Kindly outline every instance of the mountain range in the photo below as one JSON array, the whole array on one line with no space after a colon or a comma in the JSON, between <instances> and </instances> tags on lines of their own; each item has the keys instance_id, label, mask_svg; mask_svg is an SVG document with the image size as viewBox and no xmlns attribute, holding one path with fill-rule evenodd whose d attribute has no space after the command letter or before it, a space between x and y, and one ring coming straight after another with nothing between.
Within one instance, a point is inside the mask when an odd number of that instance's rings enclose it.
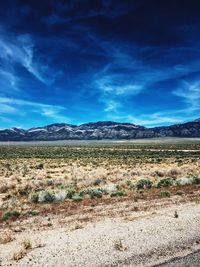
<instances>
[{"instance_id":1,"label":"mountain range","mask_svg":"<svg viewBox=\"0 0 200 267\"><path fill-rule=\"evenodd\" d=\"M109 121L103 121L87 123L79 125L74 125L62 123L58 123L49 125L42 127L32 128L27 130L18 128L13 128L0 130L0 141L39 141L62 140L84 140L121 139L134 139L145 138L168 137L200 137L200 118L190 122L179 124L151 128L147 128L143 126L137 125L130 123L121 123Z\"/></svg>"}]
</instances>

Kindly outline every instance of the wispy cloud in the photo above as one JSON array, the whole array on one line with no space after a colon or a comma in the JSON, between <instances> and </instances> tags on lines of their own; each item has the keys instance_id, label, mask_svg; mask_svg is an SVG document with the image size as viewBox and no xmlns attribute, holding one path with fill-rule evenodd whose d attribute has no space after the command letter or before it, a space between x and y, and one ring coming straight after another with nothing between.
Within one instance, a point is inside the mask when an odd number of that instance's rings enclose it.
<instances>
[{"instance_id":1,"label":"wispy cloud","mask_svg":"<svg viewBox=\"0 0 200 267\"><path fill-rule=\"evenodd\" d=\"M192 120L196 118L193 116L188 116L187 118L183 118L180 113L179 116L173 114L169 114L166 112L155 112L157 113L147 114L142 114L137 116L131 115L133 114L119 115L112 115L108 117L112 119L112 120L123 121L131 122L135 124L142 125L148 127L154 127L164 125L168 125L182 123L191 119Z\"/></svg>"},{"instance_id":2,"label":"wispy cloud","mask_svg":"<svg viewBox=\"0 0 200 267\"><path fill-rule=\"evenodd\" d=\"M68 121L69 123L69 118L63 115L63 113L65 110L65 108L61 106L57 105L50 105L21 99L2 97L0 97L0 114L2 113L6 114L11 113L15 114L14 113L18 112L19 116L23 116L23 114L22 110L27 109L28 109L29 114L32 113L36 113L42 116L50 118L60 122L61 121Z\"/></svg>"},{"instance_id":3,"label":"wispy cloud","mask_svg":"<svg viewBox=\"0 0 200 267\"><path fill-rule=\"evenodd\" d=\"M110 100L106 101L106 106L104 110L106 112L116 112L120 105L121 104L113 100L108 101Z\"/></svg>"},{"instance_id":4,"label":"wispy cloud","mask_svg":"<svg viewBox=\"0 0 200 267\"><path fill-rule=\"evenodd\" d=\"M192 81L190 82L186 81L182 81L181 84L181 86L177 89L173 91L173 94L182 98L185 103L187 104L187 108L188 112L193 112L197 110L200 110L200 82L198 81Z\"/></svg>"},{"instance_id":5,"label":"wispy cloud","mask_svg":"<svg viewBox=\"0 0 200 267\"><path fill-rule=\"evenodd\" d=\"M92 34L89 34L89 38L103 51L105 57L107 57L107 63L101 68L103 69L97 71L92 78L92 87L96 89L100 94L99 101L104 103L105 106L104 111L108 113L112 110L118 115L122 115L123 109L127 109L127 103L130 103L130 99L149 90L153 93L153 88L159 91L159 83L165 82L170 84L171 80L180 85L183 76L188 76L199 71L200 62L193 57L189 60L187 62L181 59L183 54L194 50L194 47L178 47L173 50L173 56L175 53L175 57L180 58L179 62L170 62L170 64L149 64L149 60L145 54L146 52L144 48L133 45L130 49L129 45L124 45L120 43L104 41L96 35ZM190 112L193 112L199 108L200 93L199 88L200 83L188 84L187 82L183 82L180 88L174 90L173 94L182 97L187 104L190 104ZM180 107L175 110L172 110L171 114L165 115L159 118L156 113L151 115L151 124L158 124L163 121L171 123L175 123L181 120L181 116L176 118L177 115L186 110ZM164 48L161 57L166 60L171 57L172 49ZM157 47L146 47L147 52L149 49L152 55L157 51ZM174 88L167 88L169 97ZM112 109L108 107L113 103L119 103ZM147 126L149 120L142 120ZM158 114L163 111L158 110Z\"/></svg>"},{"instance_id":6,"label":"wispy cloud","mask_svg":"<svg viewBox=\"0 0 200 267\"><path fill-rule=\"evenodd\" d=\"M15 68L16 64L18 64L25 68L25 69L39 81L45 84L51 84L54 80L54 76L49 75L49 66L41 61L41 58L35 55L35 49L34 42L29 34L26 34L15 36L10 35L1 30L0 33L0 47L1 51L0 58L1 62L0 71L0 75L4 75L5 79L10 79L10 87L16 89L18 83L19 77L16 73Z\"/></svg>"}]
</instances>

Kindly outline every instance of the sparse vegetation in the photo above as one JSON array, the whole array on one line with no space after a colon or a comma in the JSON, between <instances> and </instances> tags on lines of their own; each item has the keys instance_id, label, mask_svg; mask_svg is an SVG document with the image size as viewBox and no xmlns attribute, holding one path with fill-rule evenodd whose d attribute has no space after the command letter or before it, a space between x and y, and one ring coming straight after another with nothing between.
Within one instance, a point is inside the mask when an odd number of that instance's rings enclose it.
<instances>
[{"instance_id":1,"label":"sparse vegetation","mask_svg":"<svg viewBox=\"0 0 200 267\"><path fill-rule=\"evenodd\" d=\"M16 239L10 246L16 245L16 252L10 254L12 258L17 261L24 257L32 248L36 248L35 238L33 243L28 239L18 243L18 237L24 233L24 224L33 224L35 229L44 229L49 231L54 231L58 225L65 226L67 231L83 228L90 223L108 215L110 218L119 216L121 221L133 221L136 217L149 212L154 207L162 207L171 203L184 203L189 200L195 201L199 198L200 176L200 160L199 153L200 145L170 145L156 144L148 145L144 144L136 145L129 143L116 144L89 144L58 146L13 146L5 148L0 147L0 223L5 227L12 229L12 231L0 233L0 243L5 244ZM111 245L117 254L127 249L126 244L115 235L111 241ZM169 214L172 219L181 216L172 209ZM29 256L22 261L29 261Z\"/></svg>"},{"instance_id":2,"label":"sparse vegetation","mask_svg":"<svg viewBox=\"0 0 200 267\"><path fill-rule=\"evenodd\" d=\"M194 176L193 178L193 182L196 184L200 184L200 177L198 176Z\"/></svg>"},{"instance_id":3,"label":"sparse vegetation","mask_svg":"<svg viewBox=\"0 0 200 267\"><path fill-rule=\"evenodd\" d=\"M127 247L123 244L122 239L118 239L120 240L115 240L114 243L114 248L119 251L123 251L127 250Z\"/></svg>"},{"instance_id":4,"label":"sparse vegetation","mask_svg":"<svg viewBox=\"0 0 200 267\"><path fill-rule=\"evenodd\" d=\"M170 197L171 196L170 192L166 191L160 191L159 195L162 197Z\"/></svg>"},{"instance_id":5,"label":"sparse vegetation","mask_svg":"<svg viewBox=\"0 0 200 267\"><path fill-rule=\"evenodd\" d=\"M32 247L32 243L30 239L24 239L22 242L22 244L25 250L31 249Z\"/></svg>"},{"instance_id":6,"label":"sparse vegetation","mask_svg":"<svg viewBox=\"0 0 200 267\"><path fill-rule=\"evenodd\" d=\"M40 205L48 203L52 204L65 201L80 202L84 199L88 201L110 199L110 201L117 201L117 196L122 198L125 196L134 200L145 198L149 195L156 197L162 196L168 197L158 190L166 187L170 195L177 195L184 196L185 192L182 187L191 185L192 191L197 190L200 183L200 177L199 168L200 164L199 153L200 145L195 143L193 144L154 144L110 143L89 143L87 144L70 144L63 146L58 146L54 145L48 146L14 146L8 147L4 146L0 146L0 175L1 179L0 194L0 199L3 202L1 216L2 220L26 216L33 216L40 212ZM21 206L27 205L26 210L21 212ZM20 214L11 212L16 210L20 210Z\"/></svg>"},{"instance_id":7,"label":"sparse vegetation","mask_svg":"<svg viewBox=\"0 0 200 267\"><path fill-rule=\"evenodd\" d=\"M166 179L162 179L158 182L157 187L159 188L164 187L168 187L173 185L173 179L171 178L164 178Z\"/></svg>"},{"instance_id":8,"label":"sparse vegetation","mask_svg":"<svg viewBox=\"0 0 200 267\"><path fill-rule=\"evenodd\" d=\"M12 260L18 261L24 257L27 253L25 249L22 247L21 247L15 252L14 253L12 257Z\"/></svg>"},{"instance_id":9,"label":"sparse vegetation","mask_svg":"<svg viewBox=\"0 0 200 267\"><path fill-rule=\"evenodd\" d=\"M117 192L113 192L109 195L112 197L119 197L124 196L127 194L125 192L121 191L115 191Z\"/></svg>"},{"instance_id":10,"label":"sparse vegetation","mask_svg":"<svg viewBox=\"0 0 200 267\"><path fill-rule=\"evenodd\" d=\"M76 202L79 202L83 200L83 197L79 194L75 194L72 196L72 200Z\"/></svg>"},{"instance_id":11,"label":"sparse vegetation","mask_svg":"<svg viewBox=\"0 0 200 267\"><path fill-rule=\"evenodd\" d=\"M6 229L4 232L0 233L0 244L5 244L10 242L14 240L15 239L14 234L10 229Z\"/></svg>"},{"instance_id":12,"label":"sparse vegetation","mask_svg":"<svg viewBox=\"0 0 200 267\"><path fill-rule=\"evenodd\" d=\"M12 257L13 260L18 261L24 257L25 256L26 256L29 250L32 249L32 243L30 239L24 239L21 244L18 250L15 252L14 253Z\"/></svg>"},{"instance_id":13,"label":"sparse vegetation","mask_svg":"<svg viewBox=\"0 0 200 267\"><path fill-rule=\"evenodd\" d=\"M178 191L177 190L176 195L182 196L184 193L183 191Z\"/></svg>"},{"instance_id":14,"label":"sparse vegetation","mask_svg":"<svg viewBox=\"0 0 200 267\"><path fill-rule=\"evenodd\" d=\"M180 217L178 215L178 212L176 210L174 213L174 217L176 218Z\"/></svg>"},{"instance_id":15,"label":"sparse vegetation","mask_svg":"<svg viewBox=\"0 0 200 267\"><path fill-rule=\"evenodd\" d=\"M153 182L148 179L143 179L139 180L136 184L136 186L137 190L146 189L150 189L152 186Z\"/></svg>"},{"instance_id":16,"label":"sparse vegetation","mask_svg":"<svg viewBox=\"0 0 200 267\"><path fill-rule=\"evenodd\" d=\"M13 218L18 218L20 216L20 212L19 212L15 210L11 211L8 211L4 213L2 218L3 220L7 220Z\"/></svg>"}]
</instances>

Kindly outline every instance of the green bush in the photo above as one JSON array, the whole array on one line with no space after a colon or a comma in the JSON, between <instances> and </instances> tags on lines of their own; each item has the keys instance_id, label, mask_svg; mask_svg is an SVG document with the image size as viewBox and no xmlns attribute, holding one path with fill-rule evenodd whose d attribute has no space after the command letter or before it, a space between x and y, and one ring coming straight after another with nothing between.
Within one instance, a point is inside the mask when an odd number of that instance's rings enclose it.
<instances>
[{"instance_id":1,"label":"green bush","mask_svg":"<svg viewBox=\"0 0 200 267\"><path fill-rule=\"evenodd\" d=\"M66 198L67 198L71 199L75 193L76 192L74 188L67 188L66 191Z\"/></svg>"},{"instance_id":2,"label":"green bush","mask_svg":"<svg viewBox=\"0 0 200 267\"><path fill-rule=\"evenodd\" d=\"M181 196L182 195L185 193L182 191L177 191L176 194L177 195Z\"/></svg>"},{"instance_id":3,"label":"green bush","mask_svg":"<svg viewBox=\"0 0 200 267\"><path fill-rule=\"evenodd\" d=\"M86 189L82 189L79 193L79 195L83 197L84 195L88 195L92 198L101 198L103 194L106 194L106 190L105 190L101 188L90 188Z\"/></svg>"},{"instance_id":4,"label":"green bush","mask_svg":"<svg viewBox=\"0 0 200 267\"><path fill-rule=\"evenodd\" d=\"M170 197L171 196L170 192L166 191L160 191L159 195L162 197Z\"/></svg>"},{"instance_id":5,"label":"green bush","mask_svg":"<svg viewBox=\"0 0 200 267\"><path fill-rule=\"evenodd\" d=\"M193 179L193 183L196 184L200 184L200 177L196 176L194 176Z\"/></svg>"},{"instance_id":6,"label":"green bush","mask_svg":"<svg viewBox=\"0 0 200 267\"><path fill-rule=\"evenodd\" d=\"M91 198L95 198L96 197L97 198L101 198L103 194L104 190L99 188L96 189L96 188L92 189L89 189L87 193L89 194Z\"/></svg>"},{"instance_id":7,"label":"green bush","mask_svg":"<svg viewBox=\"0 0 200 267\"><path fill-rule=\"evenodd\" d=\"M39 193L36 192L32 194L30 200L32 201L30 202L37 203L39 202Z\"/></svg>"},{"instance_id":8,"label":"green bush","mask_svg":"<svg viewBox=\"0 0 200 267\"><path fill-rule=\"evenodd\" d=\"M72 196L72 200L76 202L79 202L83 200L83 197L79 194L75 194Z\"/></svg>"},{"instance_id":9,"label":"green bush","mask_svg":"<svg viewBox=\"0 0 200 267\"><path fill-rule=\"evenodd\" d=\"M129 188L130 189L134 189L135 187L135 185L131 182L133 181L128 180L127 179L126 184Z\"/></svg>"},{"instance_id":10,"label":"green bush","mask_svg":"<svg viewBox=\"0 0 200 267\"><path fill-rule=\"evenodd\" d=\"M122 191L115 191L117 192L113 192L109 195L112 197L116 197L123 196L127 195Z\"/></svg>"},{"instance_id":11,"label":"green bush","mask_svg":"<svg viewBox=\"0 0 200 267\"><path fill-rule=\"evenodd\" d=\"M173 179L171 178L166 178L162 179L158 182L157 187L159 188L164 187L168 187L173 185Z\"/></svg>"},{"instance_id":12,"label":"green bush","mask_svg":"<svg viewBox=\"0 0 200 267\"><path fill-rule=\"evenodd\" d=\"M35 210L29 209L31 210L29 210L25 213L30 216L35 216L39 214L39 212Z\"/></svg>"},{"instance_id":13,"label":"green bush","mask_svg":"<svg viewBox=\"0 0 200 267\"><path fill-rule=\"evenodd\" d=\"M53 202L55 199L55 193L54 192L46 191L45 190L43 197L43 201L49 203Z\"/></svg>"},{"instance_id":14,"label":"green bush","mask_svg":"<svg viewBox=\"0 0 200 267\"><path fill-rule=\"evenodd\" d=\"M19 212L15 210L11 211L9 211L4 213L2 217L3 220L7 220L11 218L18 218L20 216L20 212Z\"/></svg>"},{"instance_id":15,"label":"green bush","mask_svg":"<svg viewBox=\"0 0 200 267\"><path fill-rule=\"evenodd\" d=\"M139 180L136 184L137 191L138 190L144 189L148 189L152 188L153 182L148 179L143 179Z\"/></svg>"},{"instance_id":16,"label":"green bush","mask_svg":"<svg viewBox=\"0 0 200 267\"><path fill-rule=\"evenodd\" d=\"M83 189L79 191L79 195L82 197L88 193L88 189Z\"/></svg>"}]
</instances>

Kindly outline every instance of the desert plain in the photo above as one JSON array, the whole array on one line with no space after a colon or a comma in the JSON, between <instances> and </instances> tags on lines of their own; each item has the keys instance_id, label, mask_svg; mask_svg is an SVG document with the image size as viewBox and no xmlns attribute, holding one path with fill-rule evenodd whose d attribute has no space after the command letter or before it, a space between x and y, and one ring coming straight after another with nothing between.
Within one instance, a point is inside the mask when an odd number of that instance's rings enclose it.
<instances>
[{"instance_id":1,"label":"desert plain","mask_svg":"<svg viewBox=\"0 0 200 267\"><path fill-rule=\"evenodd\" d=\"M102 141L76 142L0 143L0 266L162 266L175 258L184 256L199 251L200 245L200 139L177 139L164 139L111 142Z\"/></svg>"}]
</instances>

